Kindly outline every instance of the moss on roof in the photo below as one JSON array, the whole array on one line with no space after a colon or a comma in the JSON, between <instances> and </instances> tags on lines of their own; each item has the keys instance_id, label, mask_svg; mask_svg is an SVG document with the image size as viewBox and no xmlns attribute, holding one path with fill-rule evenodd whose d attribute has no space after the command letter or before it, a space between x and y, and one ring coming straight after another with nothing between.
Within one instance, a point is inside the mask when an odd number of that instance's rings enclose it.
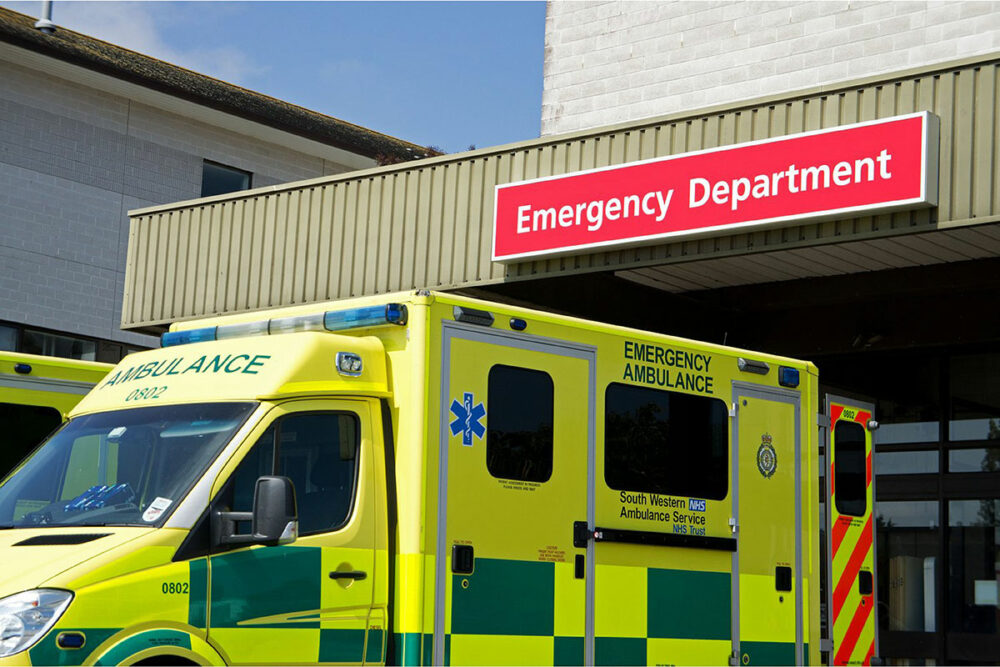
<instances>
[{"instance_id":1,"label":"moss on roof","mask_svg":"<svg viewBox=\"0 0 1000 667\"><path fill-rule=\"evenodd\" d=\"M259 93L245 89L61 27L53 33L45 33L35 28L32 17L0 7L0 41L27 49L195 103L374 159L381 164L404 161L439 154L434 149L414 144Z\"/></svg>"}]
</instances>

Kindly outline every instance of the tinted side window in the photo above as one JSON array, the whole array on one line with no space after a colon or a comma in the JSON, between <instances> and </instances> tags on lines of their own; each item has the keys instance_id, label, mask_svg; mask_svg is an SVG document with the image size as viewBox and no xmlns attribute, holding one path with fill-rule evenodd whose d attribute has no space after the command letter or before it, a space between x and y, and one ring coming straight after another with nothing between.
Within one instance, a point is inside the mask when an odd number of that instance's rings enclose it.
<instances>
[{"instance_id":1,"label":"tinted side window","mask_svg":"<svg viewBox=\"0 0 1000 667\"><path fill-rule=\"evenodd\" d=\"M860 516L865 514L867 507L867 471L865 447L865 432L863 426L854 422L838 421L834 428L834 495L837 511L842 514Z\"/></svg>"},{"instance_id":2,"label":"tinted side window","mask_svg":"<svg viewBox=\"0 0 1000 667\"><path fill-rule=\"evenodd\" d=\"M359 438L359 423L356 415L347 413L308 413L288 416L275 422L261 437L252 450L240 464L230 480L233 511L252 511L255 482L260 476L273 474L290 477L295 488L299 519L299 535L331 531L345 524L349 517L355 494ZM274 455L275 444L278 450L277 462Z\"/></svg>"},{"instance_id":3,"label":"tinted side window","mask_svg":"<svg viewBox=\"0 0 1000 667\"><path fill-rule=\"evenodd\" d=\"M490 474L498 478L538 482L545 482L551 477L553 461L553 435L554 391L552 379L546 372L503 365L495 365L490 370L488 378L487 409L487 467Z\"/></svg>"},{"instance_id":4,"label":"tinted side window","mask_svg":"<svg viewBox=\"0 0 1000 667\"><path fill-rule=\"evenodd\" d=\"M239 464L230 481L233 496L231 506L233 511L246 512L252 512L256 481L259 477L274 474L274 439L277 425L272 424L259 439L253 448ZM296 488L297 498L299 492Z\"/></svg>"},{"instance_id":5,"label":"tinted side window","mask_svg":"<svg viewBox=\"0 0 1000 667\"><path fill-rule=\"evenodd\" d=\"M0 423L4 434L3 445L0 449L0 478L4 477L10 470L26 457L28 453L61 424L60 412L54 408L5 403L0 403Z\"/></svg>"},{"instance_id":6,"label":"tinted side window","mask_svg":"<svg viewBox=\"0 0 1000 667\"><path fill-rule=\"evenodd\" d=\"M359 433L358 420L355 415L343 413L295 415L280 422L278 453L280 475L290 477L296 489L299 515L299 530L302 535L329 531L344 525L349 517L355 494Z\"/></svg>"},{"instance_id":7,"label":"tinted side window","mask_svg":"<svg viewBox=\"0 0 1000 667\"><path fill-rule=\"evenodd\" d=\"M605 438L605 482L613 489L721 500L728 494L728 414L725 403L719 399L613 383L606 389Z\"/></svg>"}]
</instances>

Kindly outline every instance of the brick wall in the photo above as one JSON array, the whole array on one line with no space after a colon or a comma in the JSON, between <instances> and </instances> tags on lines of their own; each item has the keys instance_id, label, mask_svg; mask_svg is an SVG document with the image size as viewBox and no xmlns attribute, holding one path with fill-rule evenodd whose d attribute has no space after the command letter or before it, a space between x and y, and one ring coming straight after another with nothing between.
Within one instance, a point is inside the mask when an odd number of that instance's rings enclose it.
<instances>
[{"instance_id":1,"label":"brick wall","mask_svg":"<svg viewBox=\"0 0 1000 667\"><path fill-rule=\"evenodd\" d=\"M766 2L751 1L593 2L550 0L547 13L542 114L542 135L567 132L790 91L1000 50L1000 2L965 1L943 2L830 2L826 1Z\"/></svg>"},{"instance_id":2,"label":"brick wall","mask_svg":"<svg viewBox=\"0 0 1000 667\"><path fill-rule=\"evenodd\" d=\"M169 113L5 61L0 61L0 319L81 335L140 345L156 345L155 339L119 331L128 231L127 210L200 196L202 161L208 159L253 172L253 186L269 185L347 171L342 165Z\"/></svg>"}]
</instances>

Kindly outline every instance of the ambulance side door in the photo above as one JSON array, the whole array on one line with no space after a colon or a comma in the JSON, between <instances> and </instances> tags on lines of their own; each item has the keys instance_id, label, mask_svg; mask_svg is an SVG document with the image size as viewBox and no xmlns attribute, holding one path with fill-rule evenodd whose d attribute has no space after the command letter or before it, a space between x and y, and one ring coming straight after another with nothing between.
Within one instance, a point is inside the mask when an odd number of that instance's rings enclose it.
<instances>
[{"instance_id":1,"label":"ambulance side door","mask_svg":"<svg viewBox=\"0 0 1000 667\"><path fill-rule=\"evenodd\" d=\"M573 524L586 516L587 453L590 440L590 371L594 352L533 337L446 326L441 419L445 506L443 514L446 529L438 540L442 554L437 593L439 632L435 640L434 664L581 664L584 660L585 606L585 548L573 547Z\"/></svg>"},{"instance_id":2,"label":"ambulance side door","mask_svg":"<svg viewBox=\"0 0 1000 667\"><path fill-rule=\"evenodd\" d=\"M375 447L378 436L372 425L377 403L369 400L303 400L282 404L271 411L269 424L239 464L213 503L218 509L243 512L252 510L255 481L264 474L290 477L295 488L300 536L288 546L258 546L215 552L210 558L208 609L209 640L230 663L267 663L363 662L376 580L382 574L375 571L376 510L382 505L376 502ZM371 639L382 644L382 632L376 632ZM381 645L371 655L382 656Z\"/></svg>"},{"instance_id":3,"label":"ambulance side door","mask_svg":"<svg viewBox=\"0 0 1000 667\"><path fill-rule=\"evenodd\" d=\"M873 508L874 494L872 467L872 434L868 422L873 419L873 405L827 395L826 414L829 420L828 436L827 511L829 516L828 549L830 580L827 587L829 597L828 606L832 614L833 665L868 665L878 649L876 631L875 568Z\"/></svg>"},{"instance_id":4,"label":"ambulance side door","mask_svg":"<svg viewBox=\"0 0 1000 667\"><path fill-rule=\"evenodd\" d=\"M734 493L730 486L730 421L727 401L713 393L676 390L677 375L672 367L666 376L663 371L645 376L642 385L615 381L603 389L603 409L598 409L598 439L594 464L596 472L594 522L592 526L593 580L590 618L594 665L694 665L725 664L732 651L732 565L736 541L730 526ZM698 377L707 377L707 362ZM711 386L705 382L698 384L704 390Z\"/></svg>"}]
</instances>

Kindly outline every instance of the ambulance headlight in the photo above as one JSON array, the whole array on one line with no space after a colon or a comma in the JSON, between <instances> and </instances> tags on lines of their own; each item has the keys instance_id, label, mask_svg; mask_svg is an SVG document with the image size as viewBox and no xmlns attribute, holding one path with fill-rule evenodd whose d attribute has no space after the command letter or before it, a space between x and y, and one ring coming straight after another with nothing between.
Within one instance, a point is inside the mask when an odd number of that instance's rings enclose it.
<instances>
[{"instance_id":1,"label":"ambulance headlight","mask_svg":"<svg viewBox=\"0 0 1000 667\"><path fill-rule=\"evenodd\" d=\"M29 648L45 635L62 615L72 599L73 595L66 591L50 589L37 589L20 593L0 599L0 659L20 652Z\"/></svg>"}]
</instances>

